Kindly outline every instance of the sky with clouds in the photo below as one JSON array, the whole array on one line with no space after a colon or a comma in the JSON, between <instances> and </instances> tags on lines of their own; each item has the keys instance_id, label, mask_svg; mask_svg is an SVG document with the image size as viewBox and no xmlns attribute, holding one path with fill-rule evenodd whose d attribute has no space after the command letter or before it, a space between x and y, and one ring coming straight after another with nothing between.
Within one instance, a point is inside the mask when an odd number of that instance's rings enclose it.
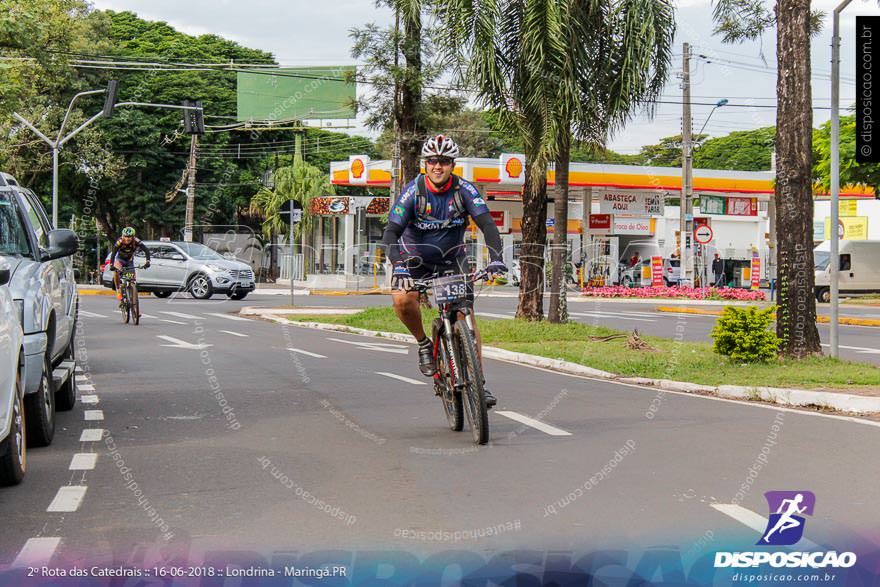
<instances>
[{"instance_id":1,"label":"sky with clouds","mask_svg":"<svg viewBox=\"0 0 880 587\"><path fill-rule=\"evenodd\" d=\"M660 100L677 103L658 105L652 120L644 115L637 116L612 138L608 144L619 152L636 153L642 145L656 143L662 137L678 134L681 130L681 90L679 76L682 70L682 43L690 42L694 56L691 69L694 132L698 131L712 112L704 133L718 137L736 130L746 130L775 124L775 109L754 106L775 106L775 35L767 34L762 40L735 45L725 45L712 35L712 3L708 0L679 0L676 5L678 27L674 62L675 69ZM390 24L393 17L389 10L375 7L373 0L305 1L301 0L190 0L91 0L98 9L131 10L144 19L165 21L182 32L194 35L213 33L236 41L246 46L271 52L282 65L330 65L355 63L350 54L350 29L367 23ZM813 8L826 12L823 31L812 43L814 126L829 119L831 14L838 0L813 0ZM880 15L877 1L854 0L842 15L841 103L844 108L852 103L855 93L854 77L855 59L854 27L856 15ZM712 105L722 98L729 99L729 105L713 111ZM353 132L365 134L365 128ZM734 107L735 103L749 107Z\"/></svg>"}]
</instances>

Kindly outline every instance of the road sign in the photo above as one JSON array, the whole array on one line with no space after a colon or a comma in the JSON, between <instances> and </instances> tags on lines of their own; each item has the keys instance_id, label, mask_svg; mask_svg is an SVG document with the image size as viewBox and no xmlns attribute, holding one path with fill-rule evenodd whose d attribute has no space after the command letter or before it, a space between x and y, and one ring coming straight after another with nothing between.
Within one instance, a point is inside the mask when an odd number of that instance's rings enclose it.
<instances>
[{"instance_id":1,"label":"road sign","mask_svg":"<svg viewBox=\"0 0 880 587\"><path fill-rule=\"evenodd\" d=\"M706 225L701 225L694 231L694 237L697 243L702 244L707 244L712 241L714 235L713 231L710 226Z\"/></svg>"},{"instance_id":2,"label":"road sign","mask_svg":"<svg viewBox=\"0 0 880 587\"><path fill-rule=\"evenodd\" d=\"M284 222L290 224L291 220L295 224L302 220L302 206L297 200L287 200L280 208L279 213Z\"/></svg>"}]
</instances>

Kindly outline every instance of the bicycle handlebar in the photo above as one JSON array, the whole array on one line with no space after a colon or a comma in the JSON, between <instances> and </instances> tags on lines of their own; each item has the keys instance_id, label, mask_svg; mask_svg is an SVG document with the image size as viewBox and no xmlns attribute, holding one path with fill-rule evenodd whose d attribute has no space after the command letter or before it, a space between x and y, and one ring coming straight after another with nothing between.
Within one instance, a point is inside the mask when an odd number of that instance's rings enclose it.
<instances>
[{"instance_id":1,"label":"bicycle handlebar","mask_svg":"<svg viewBox=\"0 0 880 587\"><path fill-rule=\"evenodd\" d=\"M435 274L426 278L418 279L413 279L413 286L415 291L426 291L432 287L433 281L437 278L445 276L439 273L438 273ZM484 269L469 275L464 275L467 281L471 283L478 281L487 277L490 273Z\"/></svg>"}]
</instances>

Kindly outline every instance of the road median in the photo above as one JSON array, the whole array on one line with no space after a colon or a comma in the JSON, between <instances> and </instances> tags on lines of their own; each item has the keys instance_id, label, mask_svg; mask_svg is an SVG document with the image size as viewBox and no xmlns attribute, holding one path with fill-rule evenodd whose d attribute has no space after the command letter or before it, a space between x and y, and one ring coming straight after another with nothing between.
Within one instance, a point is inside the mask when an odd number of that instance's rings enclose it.
<instances>
[{"instance_id":1,"label":"road median","mask_svg":"<svg viewBox=\"0 0 880 587\"><path fill-rule=\"evenodd\" d=\"M734 399L760 401L789 406L818 408L852 414L880 414L880 367L819 357L796 361L778 361L762 364L736 364L712 352L711 345L650 337L639 337L644 344L631 349L632 338L630 333L576 323L561 325L504 320L480 320L485 357L576 375L671 391L702 394ZM389 308L373 308L352 314L341 315L309 313L305 307L302 314L281 314L265 308L243 308L242 315L257 316L283 324L385 338L401 342L414 343ZM434 314L427 312L422 315L429 321Z\"/></svg>"}]
</instances>

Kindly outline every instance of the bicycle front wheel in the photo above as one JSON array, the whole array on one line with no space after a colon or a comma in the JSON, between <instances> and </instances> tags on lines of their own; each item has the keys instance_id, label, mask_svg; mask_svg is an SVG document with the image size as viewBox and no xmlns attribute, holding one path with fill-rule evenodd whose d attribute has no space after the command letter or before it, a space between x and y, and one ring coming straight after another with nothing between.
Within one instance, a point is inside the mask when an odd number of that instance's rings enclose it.
<instances>
[{"instance_id":1,"label":"bicycle front wheel","mask_svg":"<svg viewBox=\"0 0 880 587\"><path fill-rule=\"evenodd\" d=\"M130 304L131 310L131 314L134 325L138 325L140 317L139 306L139 298L138 293L137 286L136 282L131 282L129 289L129 294L131 302Z\"/></svg>"},{"instance_id":2,"label":"bicycle front wheel","mask_svg":"<svg viewBox=\"0 0 880 587\"><path fill-rule=\"evenodd\" d=\"M448 346L448 338L442 330L442 322L438 319L433 323L432 336L436 350L436 373L434 377L434 382L438 395L443 403L444 410L450 429L457 432L463 430L463 415L462 394L456 392L454 384L455 380L451 353Z\"/></svg>"},{"instance_id":3,"label":"bicycle front wheel","mask_svg":"<svg viewBox=\"0 0 880 587\"><path fill-rule=\"evenodd\" d=\"M122 319L125 324L129 323L130 317L130 301L128 298L128 287L124 285L121 286L122 296L122 302L120 306L120 309L122 313Z\"/></svg>"},{"instance_id":4,"label":"bicycle front wheel","mask_svg":"<svg viewBox=\"0 0 880 587\"><path fill-rule=\"evenodd\" d=\"M465 410L475 443L481 445L487 444L489 437L488 412L484 392L484 381L481 364L477 355L474 335L464 321L458 321L453 325L454 337L457 349L456 364L459 371L460 382L465 386L462 397Z\"/></svg>"}]
</instances>

